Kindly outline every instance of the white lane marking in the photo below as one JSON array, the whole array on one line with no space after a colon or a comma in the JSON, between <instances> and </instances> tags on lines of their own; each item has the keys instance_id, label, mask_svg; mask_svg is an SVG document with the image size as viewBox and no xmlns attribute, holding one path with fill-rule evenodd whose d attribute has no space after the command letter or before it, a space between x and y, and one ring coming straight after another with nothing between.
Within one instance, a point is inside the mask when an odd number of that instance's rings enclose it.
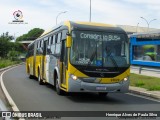
<instances>
[{"instance_id":1,"label":"white lane marking","mask_svg":"<svg viewBox=\"0 0 160 120\"><path fill-rule=\"evenodd\" d=\"M20 111L15 103L8 92L5 86L3 81L3 77L4 73L6 73L8 71L17 67L20 67L18 66L20 65L16 66L7 70L3 71L3 73L1 75L1 80L0 81L2 89L5 95L9 102L9 103L12 107L13 111ZM24 119L19 119L22 120L26 120Z\"/></svg>"},{"instance_id":2,"label":"white lane marking","mask_svg":"<svg viewBox=\"0 0 160 120\"><path fill-rule=\"evenodd\" d=\"M149 100L156 102L159 102L160 104L160 100L156 100L156 99L145 96L132 93L126 93L126 94L138 97Z\"/></svg>"},{"instance_id":3,"label":"white lane marking","mask_svg":"<svg viewBox=\"0 0 160 120\"><path fill-rule=\"evenodd\" d=\"M8 111L8 110L0 98L0 103L1 109L0 110L3 111Z\"/></svg>"}]
</instances>

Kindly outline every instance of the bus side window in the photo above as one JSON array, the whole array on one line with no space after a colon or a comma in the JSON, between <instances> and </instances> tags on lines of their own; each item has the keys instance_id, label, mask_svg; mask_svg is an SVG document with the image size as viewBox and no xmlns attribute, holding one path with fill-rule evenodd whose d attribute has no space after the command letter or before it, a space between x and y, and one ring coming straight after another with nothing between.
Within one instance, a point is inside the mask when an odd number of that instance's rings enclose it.
<instances>
[{"instance_id":1,"label":"bus side window","mask_svg":"<svg viewBox=\"0 0 160 120\"><path fill-rule=\"evenodd\" d=\"M55 54L59 54L60 52L60 48L61 42L60 44L61 40L61 33L58 33L57 37L57 41L56 46Z\"/></svg>"},{"instance_id":2,"label":"bus side window","mask_svg":"<svg viewBox=\"0 0 160 120\"><path fill-rule=\"evenodd\" d=\"M52 36L49 37L48 45L49 45L50 47L51 43Z\"/></svg>"},{"instance_id":3,"label":"bus side window","mask_svg":"<svg viewBox=\"0 0 160 120\"><path fill-rule=\"evenodd\" d=\"M41 42L39 44L38 53L41 54L43 53L43 47L44 43L43 45L43 40L38 41Z\"/></svg>"},{"instance_id":4,"label":"bus side window","mask_svg":"<svg viewBox=\"0 0 160 120\"><path fill-rule=\"evenodd\" d=\"M49 54L54 54L55 52L55 36L54 34L51 38L51 44L50 49L51 47L51 53Z\"/></svg>"},{"instance_id":5,"label":"bus side window","mask_svg":"<svg viewBox=\"0 0 160 120\"><path fill-rule=\"evenodd\" d=\"M42 50L44 46L44 41L42 39L41 41L41 46Z\"/></svg>"},{"instance_id":6,"label":"bus side window","mask_svg":"<svg viewBox=\"0 0 160 120\"><path fill-rule=\"evenodd\" d=\"M52 38L52 42L53 40L52 44L55 44L56 42L56 35L53 35Z\"/></svg>"},{"instance_id":7,"label":"bus side window","mask_svg":"<svg viewBox=\"0 0 160 120\"><path fill-rule=\"evenodd\" d=\"M66 40L67 36L68 30L63 30L62 32L62 36L61 40Z\"/></svg>"},{"instance_id":8,"label":"bus side window","mask_svg":"<svg viewBox=\"0 0 160 120\"><path fill-rule=\"evenodd\" d=\"M57 42L58 43L60 43L61 39L61 33L58 33Z\"/></svg>"},{"instance_id":9,"label":"bus side window","mask_svg":"<svg viewBox=\"0 0 160 120\"><path fill-rule=\"evenodd\" d=\"M53 35L55 36L54 41L56 45L57 42L57 38L58 34Z\"/></svg>"},{"instance_id":10,"label":"bus side window","mask_svg":"<svg viewBox=\"0 0 160 120\"><path fill-rule=\"evenodd\" d=\"M39 43L38 45L39 42L37 40L37 48L39 48Z\"/></svg>"},{"instance_id":11,"label":"bus side window","mask_svg":"<svg viewBox=\"0 0 160 120\"><path fill-rule=\"evenodd\" d=\"M50 38L52 37L49 37L47 41L46 50L46 54L48 54L46 55L51 54L50 42Z\"/></svg>"},{"instance_id":12,"label":"bus side window","mask_svg":"<svg viewBox=\"0 0 160 120\"><path fill-rule=\"evenodd\" d=\"M43 40L44 42L43 43L44 45L43 48L44 46L43 50L44 48L43 53L45 56L47 54L47 50L49 38L47 37L46 36Z\"/></svg>"}]
</instances>

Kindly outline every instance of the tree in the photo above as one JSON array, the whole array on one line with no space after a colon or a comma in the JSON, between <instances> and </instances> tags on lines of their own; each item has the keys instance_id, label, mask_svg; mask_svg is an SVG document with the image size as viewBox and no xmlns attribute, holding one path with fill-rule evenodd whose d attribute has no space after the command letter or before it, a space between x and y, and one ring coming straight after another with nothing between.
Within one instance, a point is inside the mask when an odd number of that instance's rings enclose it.
<instances>
[{"instance_id":1,"label":"tree","mask_svg":"<svg viewBox=\"0 0 160 120\"><path fill-rule=\"evenodd\" d=\"M13 36L9 35L9 32L5 32L7 33L3 33L0 37L2 39L4 39L8 41L11 40L15 39L14 38Z\"/></svg>"},{"instance_id":2,"label":"tree","mask_svg":"<svg viewBox=\"0 0 160 120\"><path fill-rule=\"evenodd\" d=\"M8 34L10 33L7 32L5 33L3 33L0 37L0 58L5 58L11 56L9 55L13 56L13 54L12 53L8 54L10 50L11 51L17 51L13 53L16 54L16 52L18 53L19 51L20 53L24 52L24 50L21 44L16 42L14 43L15 42L10 42L13 38L14 37Z\"/></svg>"},{"instance_id":3,"label":"tree","mask_svg":"<svg viewBox=\"0 0 160 120\"><path fill-rule=\"evenodd\" d=\"M26 34L24 34L16 39L16 41L21 41L34 40L38 38L44 31L44 30L39 28L35 28L31 30Z\"/></svg>"},{"instance_id":4,"label":"tree","mask_svg":"<svg viewBox=\"0 0 160 120\"><path fill-rule=\"evenodd\" d=\"M9 49L9 39L5 38L7 37L1 36L0 39L0 57L3 57L1 58L6 57L7 54L9 50L8 47Z\"/></svg>"}]
</instances>

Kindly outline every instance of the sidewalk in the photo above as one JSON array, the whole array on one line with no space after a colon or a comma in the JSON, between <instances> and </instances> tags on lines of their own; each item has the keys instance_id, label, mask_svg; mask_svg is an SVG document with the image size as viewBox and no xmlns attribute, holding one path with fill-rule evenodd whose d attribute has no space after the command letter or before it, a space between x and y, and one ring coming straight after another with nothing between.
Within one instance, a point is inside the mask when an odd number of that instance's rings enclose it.
<instances>
[{"instance_id":1,"label":"sidewalk","mask_svg":"<svg viewBox=\"0 0 160 120\"><path fill-rule=\"evenodd\" d=\"M160 101L160 91L149 91L143 88L135 87L130 86L129 89L130 92L132 93L141 95L153 98L155 99L159 99ZM156 68L150 68L144 67L146 68L142 68L140 76L141 75L156 77L160 78L160 69ZM131 66L131 71L130 72L132 73L139 74L139 70L140 70L138 66Z\"/></svg>"}]
</instances>

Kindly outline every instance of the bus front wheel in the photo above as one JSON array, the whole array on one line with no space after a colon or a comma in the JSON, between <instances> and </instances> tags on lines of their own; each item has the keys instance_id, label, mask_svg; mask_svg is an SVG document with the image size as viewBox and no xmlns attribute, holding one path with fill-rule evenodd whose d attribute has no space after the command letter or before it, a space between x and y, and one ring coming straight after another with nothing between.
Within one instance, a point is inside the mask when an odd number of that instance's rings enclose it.
<instances>
[{"instance_id":1,"label":"bus front wheel","mask_svg":"<svg viewBox=\"0 0 160 120\"><path fill-rule=\"evenodd\" d=\"M100 92L98 93L100 97L106 97L108 93L106 92Z\"/></svg>"},{"instance_id":2,"label":"bus front wheel","mask_svg":"<svg viewBox=\"0 0 160 120\"><path fill-rule=\"evenodd\" d=\"M61 90L59 86L60 86L58 81L58 77L56 77L56 91L58 95L63 95L63 91Z\"/></svg>"}]
</instances>

